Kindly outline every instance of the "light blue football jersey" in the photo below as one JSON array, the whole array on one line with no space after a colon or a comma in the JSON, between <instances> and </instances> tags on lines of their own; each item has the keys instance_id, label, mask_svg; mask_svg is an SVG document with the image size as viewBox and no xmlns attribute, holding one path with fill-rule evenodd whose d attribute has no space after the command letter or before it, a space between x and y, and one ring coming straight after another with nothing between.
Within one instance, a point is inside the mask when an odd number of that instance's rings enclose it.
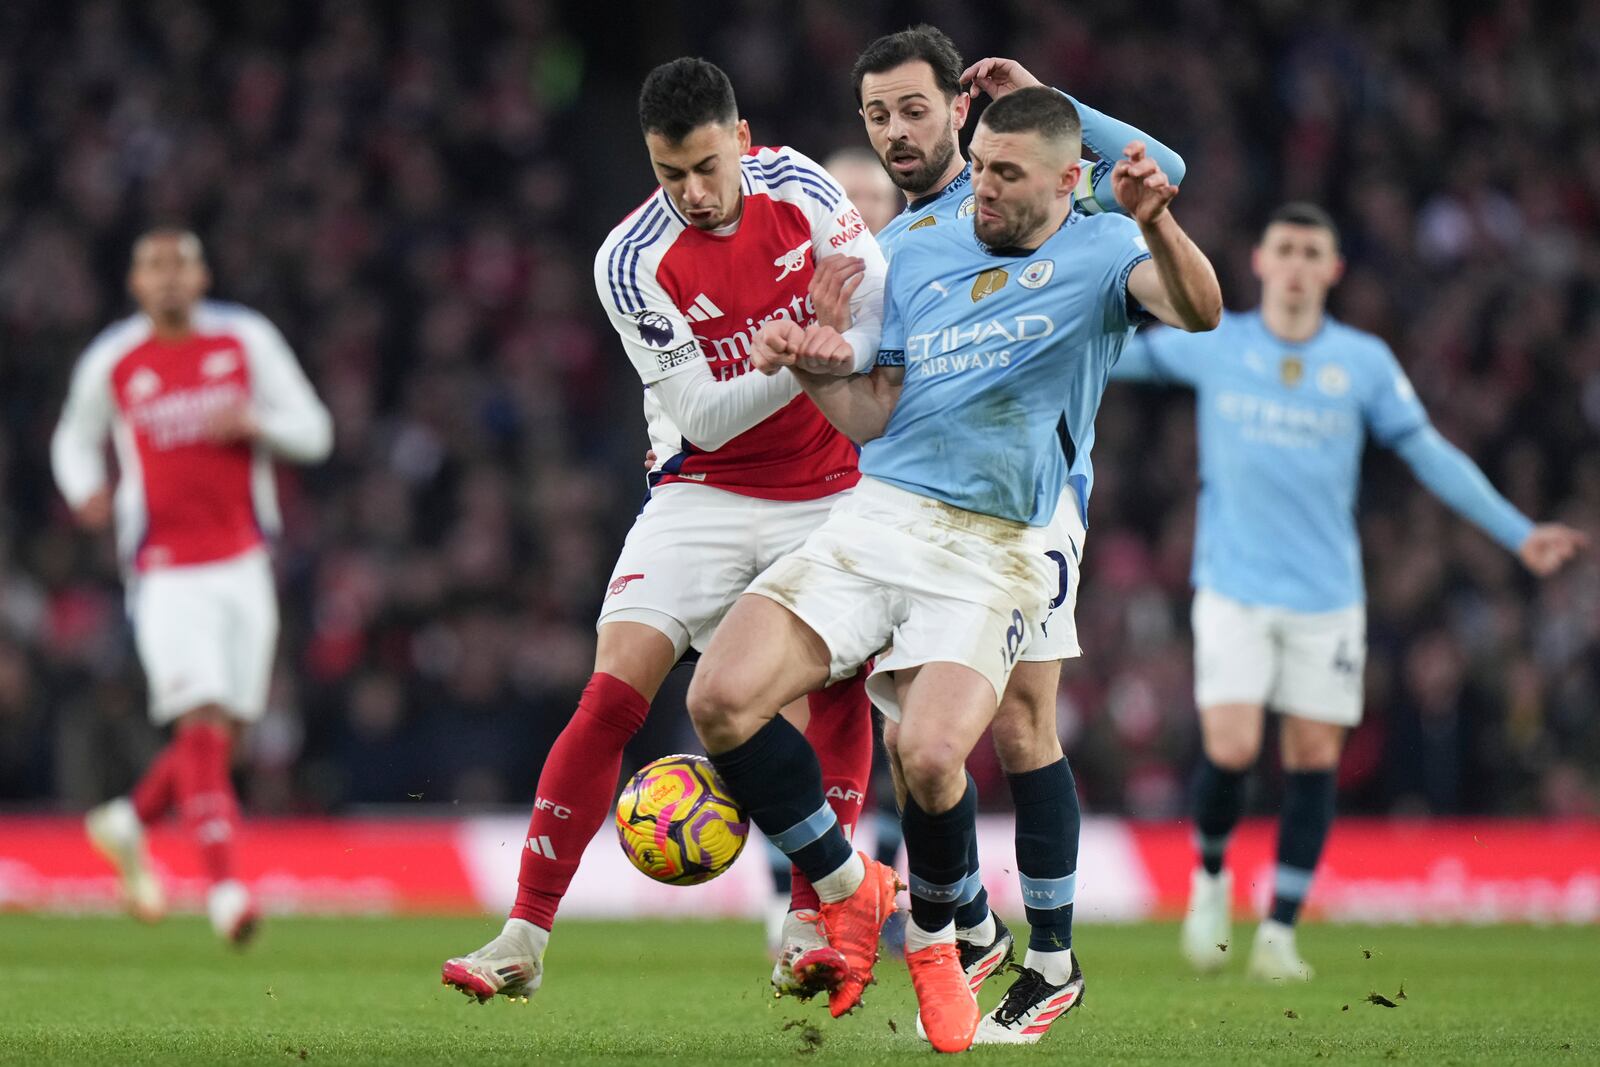
<instances>
[{"instance_id":1,"label":"light blue football jersey","mask_svg":"<svg viewBox=\"0 0 1600 1067\"><path fill-rule=\"evenodd\" d=\"M1042 527L1050 521L1065 485L1071 482L1086 509L1092 486L1093 422L1112 366L1142 315L1130 306L1127 277L1149 255L1136 224L1123 215L1073 215L1036 250L989 251L976 237L970 214L923 227L908 225L895 241L888 277L879 365L904 364L904 387L883 436L865 444L859 461L861 473L968 510Z\"/></svg>"},{"instance_id":2,"label":"light blue football jersey","mask_svg":"<svg viewBox=\"0 0 1600 1067\"><path fill-rule=\"evenodd\" d=\"M1320 331L1305 342L1287 342L1270 333L1259 313L1229 313L1216 330L1196 335L1159 327L1143 331L1130 343L1112 377L1187 385L1196 389L1201 483L1192 576L1194 584L1240 601L1306 612L1334 611L1364 600L1361 554L1354 512L1366 435L1390 447L1429 427L1427 415L1392 351L1381 339L1326 317Z\"/></svg>"}]
</instances>

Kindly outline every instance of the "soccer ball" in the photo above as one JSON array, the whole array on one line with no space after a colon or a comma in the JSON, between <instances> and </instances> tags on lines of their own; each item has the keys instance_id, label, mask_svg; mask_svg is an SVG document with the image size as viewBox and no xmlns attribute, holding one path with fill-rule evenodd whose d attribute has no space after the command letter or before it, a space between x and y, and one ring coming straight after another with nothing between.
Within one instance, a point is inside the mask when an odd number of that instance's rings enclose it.
<instances>
[{"instance_id":1,"label":"soccer ball","mask_svg":"<svg viewBox=\"0 0 1600 1067\"><path fill-rule=\"evenodd\" d=\"M621 849L635 867L657 881L674 885L700 884L720 875L737 859L747 841L749 825L746 814L731 797L707 758L694 755L674 755L655 760L638 771L622 790L614 816Z\"/></svg>"}]
</instances>

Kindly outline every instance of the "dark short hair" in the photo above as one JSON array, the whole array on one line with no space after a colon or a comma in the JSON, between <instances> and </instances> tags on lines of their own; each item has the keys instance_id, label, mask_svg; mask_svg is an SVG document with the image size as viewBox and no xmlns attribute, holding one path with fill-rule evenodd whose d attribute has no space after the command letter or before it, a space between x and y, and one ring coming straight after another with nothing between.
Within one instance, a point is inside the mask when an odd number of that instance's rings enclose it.
<instances>
[{"instance_id":1,"label":"dark short hair","mask_svg":"<svg viewBox=\"0 0 1600 1067\"><path fill-rule=\"evenodd\" d=\"M1064 95L1052 89L1039 86L1014 91L991 103L982 113L979 122L995 133L1037 132L1047 139L1059 142L1076 142L1081 152L1081 122L1075 107Z\"/></svg>"},{"instance_id":2,"label":"dark short hair","mask_svg":"<svg viewBox=\"0 0 1600 1067\"><path fill-rule=\"evenodd\" d=\"M1324 229L1331 235L1336 250L1340 244L1340 233L1332 216L1323 208L1315 204L1307 202L1291 202L1276 208L1268 217L1262 229L1263 237L1267 228L1275 224L1280 223Z\"/></svg>"},{"instance_id":3,"label":"dark short hair","mask_svg":"<svg viewBox=\"0 0 1600 1067\"><path fill-rule=\"evenodd\" d=\"M683 141L695 128L708 124L733 125L739 115L732 85L726 74L712 62L696 57L682 57L655 67L645 79L639 95L639 121L644 134L657 133L675 143Z\"/></svg>"},{"instance_id":4,"label":"dark short hair","mask_svg":"<svg viewBox=\"0 0 1600 1067\"><path fill-rule=\"evenodd\" d=\"M882 73L912 61L920 60L930 65L936 85L948 100L961 91L960 76L964 68L959 52L949 37L942 30L927 24L920 24L901 31L880 37L867 46L853 65L851 76L857 102L861 104L863 76L870 73Z\"/></svg>"}]
</instances>

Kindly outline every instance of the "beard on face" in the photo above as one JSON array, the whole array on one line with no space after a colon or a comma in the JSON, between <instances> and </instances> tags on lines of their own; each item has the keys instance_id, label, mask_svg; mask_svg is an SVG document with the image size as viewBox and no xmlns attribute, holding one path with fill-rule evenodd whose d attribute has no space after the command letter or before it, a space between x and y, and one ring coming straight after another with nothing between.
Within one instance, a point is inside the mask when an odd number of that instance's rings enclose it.
<instances>
[{"instance_id":1,"label":"beard on face","mask_svg":"<svg viewBox=\"0 0 1600 1067\"><path fill-rule=\"evenodd\" d=\"M947 169L956 152L955 138L947 127L941 139L933 148L931 155L926 155L907 144L894 144L889 147L883 162L887 172L897 187L913 196L920 196L928 193ZM921 165L909 172L901 173L894 170L889 164L890 159L899 153L912 153L922 159Z\"/></svg>"},{"instance_id":2,"label":"beard on face","mask_svg":"<svg viewBox=\"0 0 1600 1067\"><path fill-rule=\"evenodd\" d=\"M980 241L991 250L1019 245L1028 236L1045 223L1048 213L1044 206L1019 201L1008 209L1002 208L999 222L987 223L980 214L974 217L974 230Z\"/></svg>"}]
</instances>

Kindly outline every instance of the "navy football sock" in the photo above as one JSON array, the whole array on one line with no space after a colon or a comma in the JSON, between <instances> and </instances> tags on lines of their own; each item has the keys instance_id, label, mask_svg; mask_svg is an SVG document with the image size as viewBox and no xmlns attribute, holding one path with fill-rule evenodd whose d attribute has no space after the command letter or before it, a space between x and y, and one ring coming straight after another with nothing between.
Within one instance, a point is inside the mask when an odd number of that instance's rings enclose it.
<instances>
[{"instance_id":1,"label":"navy football sock","mask_svg":"<svg viewBox=\"0 0 1600 1067\"><path fill-rule=\"evenodd\" d=\"M1290 772L1286 774L1282 813L1280 818L1273 900L1270 913L1271 920L1290 925L1296 922L1300 908L1307 894L1335 813L1335 776L1333 770Z\"/></svg>"},{"instance_id":2,"label":"navy football sock","mask_svg":"<svg viewBox=\"0 0 1600 1067\"><path fill-rule=\"evenodd\" d=\"M1193 806L1196 828L1196 845L1201 863L1210 875L1221 873L1229 837L1240 819L1244 807L1246 771L1229 771L1218 767L1203 754L1195 775L1193 790Z\"/></svg>"},{"instance_id":3,"label":"navy football sock","mask_svg":"<svg viewBox=\"0 0 1600 1067\"><path fill-rule=\"evenodd\" d=\"M824 796L820 766L805 737L780 715L771 720L743 744L709 758L729 790L759 828L814 884L849 863L853 852Z\"/></svg>"},{"instance_id":4,"label":"navy football sock","mask_svg":"<svg viewBox=\"0 0 1600 1067\"><path fill-rule=\"evenodd\" d=\"M986 890L983 884L977 840L974 832L968 849L966 878L955 914L955 922L958 928L970 929L981 924L990 912ZM978 800L977 784L969 772L967 778L967 788L975 810Z\"/></svg>"},{"instance_id":5,"label":"navy football sock","mask_svg":"<svg viewBox=\"0 0 1600 1067\"><path fill-rule=\"evenodd\" d=\"M970 848L975 833L976 793L970 786L949 811L931 814L923 810L914 798L908 798L903 818L908 859L912 920L924 931L935 932L952 923L967 879Z\"/></svg>"},{"instance_id":6,"label":"navy football sock","mask_svg":"<svg viewBox=\"0 0 1600 1067\"><path fill-rule=\"evenodd\" d=\"M1059 951L1071 948L1073 910L1081 817L1075 782L1065 757L1054 763L1027 773L1008 775L1016 813L1015 843L1018 869L1026 915L1031 928L1029 948L1043 952Z\"/></svg>"}]
</instances>

